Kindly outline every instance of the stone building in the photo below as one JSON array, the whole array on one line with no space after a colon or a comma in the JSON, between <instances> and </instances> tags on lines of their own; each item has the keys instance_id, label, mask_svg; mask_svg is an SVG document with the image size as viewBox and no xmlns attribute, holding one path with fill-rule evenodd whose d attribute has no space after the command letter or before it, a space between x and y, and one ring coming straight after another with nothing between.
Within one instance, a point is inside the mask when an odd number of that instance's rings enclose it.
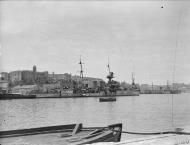
<instances>
[{"instance_id":1,"label":"stone building","mask_svg":"<svg viewBox=\"0 0 190 145\"><path fill-rule=\"evenodd\" d=\"M21 78L23 83L26 84L33 84L35 82L33 72L31 71L22 71L21 74Z\"/></svg>"},{"instance_id":2,"label":"stone building","mask_svg":"<svg viewBox=\"0 0 190 145\"><path fill-rule=\"evenodd\" d=\"M10 82L14 83L18 82L21 82L22 80L22 71L13 71L9 73L9 78Z\"/></svg>"},{"instance_id":3,"label":"stone building","mask_svg":"<svg viewBox=\"0 0 190 145\"><path fill-rule=\"evenodd\" d=\"M38 83L43 83L41 84L45 83L48 83L48 71L43 71L45 72L36 72L35 78L35 82Z\"/></svg>"},{"instance_id":4,"label":"stone building","mask_svg":"<svg viewBox=\"0 0 190 145\"><path fill-rule=\"evenodd\" d=\"M0 80L4 80L8 81L9 79L9 73L5 72L1 72L0 75Z\"/></svg>"},{"instance_id":5,"label":"stone building","mask_svg":"<svg viewBox=\"0 0 190 145\"><path fill-rule=\"evenodd\" d=\"M48 81L48 73L47 71L43 72L37 72L36 66L33 66L33 70L27 70L17 71L13 71L9 73L9 78L10 82L14 85L23 84L29 85L37 83L47 83Z\"/></svg>"},{"instance_id":6,"label":"stone building","mask_svg":"<svg viewBox=\"0 0 190 145\"><path fill-rule=\"evenodd\" d=\"M4 80L0 80L0 93L8 93L9 89L9 85L8 81Z\"/></svg>"},{"instance_id":7,"label":"stone building","mask_svg":"<svg viewBox=\"0 0 190 145\"><path fill-rule=\"evenodd\" d=\"M20 86L16 86L11 89L11 93L16 94L20 94L24 95L35 94L37 92L38 92L39 89L37 85L24 85Z\"/></svg>"},{"instance_id":8,"label":"stone building","mask_svg":"<svg viewBox=\"0 0 190 145\"><path fill-rule=\"evenodd\" d=\"M52 80L56 81L65 80L71 80L72 77L71 74L66 73L62 74L56 74L52 73L54 74L49 74L49 78Z\"/></svg>"},{"instance_id":9,"label":"stone building","mask_svg":"<svg viewBox=\"0 0 190 145\"><path fill-rule=\"evenodd\" d=\"M43 90L42 89L43 93L54 93L58 92L59 89L60 91L60 86L61 88L60 83L54 83L52 84L43 84L42 88Z\"/></svg>"}]
</instances>

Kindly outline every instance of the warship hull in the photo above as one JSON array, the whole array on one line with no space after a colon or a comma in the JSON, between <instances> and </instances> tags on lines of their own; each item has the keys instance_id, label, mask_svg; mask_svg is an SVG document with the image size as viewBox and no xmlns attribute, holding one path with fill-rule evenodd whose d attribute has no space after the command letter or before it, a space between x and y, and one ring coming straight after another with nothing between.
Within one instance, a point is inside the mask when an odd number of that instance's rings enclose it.
<instances>
[{"instance_id":1,"label":"warship hull","mask_svg":"<svg viewBox=\"0 0 190 145\"><path fill-rule=\"evenodd\" d=\"M0 100L4 100L17 99L32 99L36 98L36 95L29 95L15 94L0 94Z\"/></svg>"}]
</instances>

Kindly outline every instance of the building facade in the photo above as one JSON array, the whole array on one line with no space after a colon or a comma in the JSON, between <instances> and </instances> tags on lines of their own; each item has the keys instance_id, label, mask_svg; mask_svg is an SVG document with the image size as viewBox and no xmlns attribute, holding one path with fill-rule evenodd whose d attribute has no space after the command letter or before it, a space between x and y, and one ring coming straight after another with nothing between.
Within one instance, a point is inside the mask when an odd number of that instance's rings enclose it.
<instances>
[{"instance_id":1,"label":"building facade","mask_svg":"<svg viewBox=\"0 0 190 145\"><path fill-rule=\"evenodd\" d=\"M0 75L0 80L4 80L8 81L9 79L9 73L5 72L1 72Z\"/></svg>"},{"instance_id":2,"label":"building facade","mask_svg":"<svg viewBox=\"0 0 190 145\"><path fill-rule=\"evenodd\" d=\"M14 83L22 81L22 71L13 71L9 73L9 78L10 82L14 82Z\"/></svg>"},{"instance_id":3,"label":"building facade","mask_svg":"<svg viewBox=\"0 0 190 145\"><path fill-rule=\"evenodd\" d=\"M20 86L16 86L11 89L11 93L16 94L20 94L24 95L35 94L39 89L37 85L24 85Z\"/></svg>"},{"instance_id":4,"label":"building facade","mask_svg":"<svg viewBox=\"0 0 190 145\"><path fill-rule=\"evenodd\" d=\"M32 71L22 71L21 73L21 77L22 81L24 84L28 84L29 85L34 83L35 82L34 77L34 75Z\"/></svg>"},{"instance_id":5,"label":"building facade","mask_svg":"<svg viewBox=\"0 0 190 145\"><path fill-rule=\"evenodd\" d=\"M33 70L27 70L17 71L13 71L9 73L9 78L10 82L14 85L23 84L29 85L37 83L47 83L48 81L48 73L47 71L43 72L37 72L36 66L33 66Z\"/></svg>"},{"instance_id":6,"label":"building facade","mask_svg":"<svg viewBox=\"0 0 190 145\"><path fill-rule=\"evenodd\" d=\"M43 83L41 84L45 83L48 83L48 71L44 71L46 72L36 72L35 76L35 80L33 80L37 83Z\"/></svg>"}]
</instances>

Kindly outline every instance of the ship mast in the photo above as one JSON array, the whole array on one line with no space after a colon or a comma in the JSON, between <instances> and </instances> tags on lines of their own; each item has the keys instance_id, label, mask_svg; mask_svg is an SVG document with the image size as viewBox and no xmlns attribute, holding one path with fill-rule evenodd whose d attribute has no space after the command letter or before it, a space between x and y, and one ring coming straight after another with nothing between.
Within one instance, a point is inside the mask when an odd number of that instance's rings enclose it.
<instances>
[{"instance_id":1,"label":"ship mast","mask_svg":"<svg viewBox=\"0 0 190 145\"><path fill-rule=\"evenodd\" d=\"M83 64L81 60L81 55L80 57L80 63L79 61L80 67L80 78L82 82L83 80L83 65L81 64Z\"/></svg>"},{"instance_id":2,"label":"ship mast","mask_svg":"<svg viewBox=\"0 0 190 145\"><path fill-rule=\"evenodd\" d=\"M107 77L108 78L108 82L111 82L114 77L113 74L114 76L113 72L110 71L109 58L108 59L108 65L107 65L109 73Z\"/></svg>"},{"instance_id":3,"label":"ship mast","mask_svg":"<svg viewBox=\"0 0 190 145\"><path fill-rule=\"evenodd\" d=\"M152 83L152 92L154 88L153 82Z\"/></svg>"},{"instance_id":4,"label":"ship mast","mask_svg":"<svg viewBox=\"0 0 190 145\"><path fill-rule=\"evenodd\" d=\"M108 65L107 65L109 73L110 75L110 68L109 61L109 57L108 59Z\"/></svg>"},{"instance_id":5,"label":"ship mast","mask_svg":"<svg viewBox=\"0 0 190 145\"><path fill-rule=\"evenodd\" d=\"M134 77L134 73L132 71L132 85L135 85L135 81L133 80L135 80Z\"/></svg>"},{"instance_id":6,"label":"ship mast","mask_svg":"<svg viewBox=\"0 0 190 145\"><path fill-rule=\"evenodd\" d=\"M171 89L170 88L169 85L169 81L167 79L167 90Z\"/></svg>"}]
</instances>

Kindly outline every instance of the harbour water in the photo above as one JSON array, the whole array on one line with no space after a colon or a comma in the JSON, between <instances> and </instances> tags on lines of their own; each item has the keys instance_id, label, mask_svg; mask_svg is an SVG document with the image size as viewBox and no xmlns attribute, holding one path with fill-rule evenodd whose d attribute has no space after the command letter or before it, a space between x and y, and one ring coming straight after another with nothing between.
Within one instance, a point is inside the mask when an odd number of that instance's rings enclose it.
<instances>
[{"instance_id":1,"label":"harbour water","mask_svg":"<svg viewBox=\"0 0 190 145\"><path fill-rule=\"evenodd\" d=\"M67 124L78 123L83 123L84 126L105 126L109 124L116 123L123 123L123 130L127 131L144 132L148 132L161 131L171 129L174 127L181 127L190 126L190 94L186 93L180 94L173 94L173 108L172 105L172 94L154 94L135 96L121 97L117 97L117 102L104 102L100 103L98 98L71 98L39 99L26 99L0 100L0 130L11 130L16 129L37 127ZM173 122L172 119L172 107L173 109Z\"/></svg>"}]
</instances>

